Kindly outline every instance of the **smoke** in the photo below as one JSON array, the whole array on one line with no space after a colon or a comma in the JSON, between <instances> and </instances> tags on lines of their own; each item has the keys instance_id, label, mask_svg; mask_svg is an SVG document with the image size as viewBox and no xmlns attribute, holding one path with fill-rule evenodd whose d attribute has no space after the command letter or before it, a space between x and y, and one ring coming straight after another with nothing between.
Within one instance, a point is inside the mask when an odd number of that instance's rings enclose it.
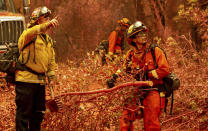
<instances>
[{"instance_id":1,"label":"smoke","mask_svg":"<svg viewBox=\"0 0 208 131\"><path fill-rule=\"evenodd\" d=\"M85 57L86 53L94 50L100 41L108 38L109 33L114 29L116 25L118 20L124 17L126 17L131 20L135 18L135 13L134 4L135 3L121 0L114 1L108 0L96 1L98 0L85 0L79 1L70 0L66 1L62 1L60 5L52 5L58 3L51 3L52 7L57 7L54 10L55 14L58 15L60 24L59 28L56 29L54 35L56 42L56 46L57 60L63 62L68 59L79 59Z\"/></svg>"}]
</instances>

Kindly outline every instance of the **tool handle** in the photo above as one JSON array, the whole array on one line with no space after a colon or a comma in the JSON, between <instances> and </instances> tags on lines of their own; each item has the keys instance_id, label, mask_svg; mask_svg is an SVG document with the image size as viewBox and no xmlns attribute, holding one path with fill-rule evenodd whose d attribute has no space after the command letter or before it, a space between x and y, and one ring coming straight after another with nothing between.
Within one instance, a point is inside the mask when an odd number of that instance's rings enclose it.
<instances>
[{"instance_id":1,"label":"tool handle","mask_svg":"<svg viewBox=\"0 0 208 131\"><path fill-rule=\"evenodd\" d=\"M53 100L55 98L54 94L53 87L49 85L50 93Z\"/></svg>"}]
</instances>

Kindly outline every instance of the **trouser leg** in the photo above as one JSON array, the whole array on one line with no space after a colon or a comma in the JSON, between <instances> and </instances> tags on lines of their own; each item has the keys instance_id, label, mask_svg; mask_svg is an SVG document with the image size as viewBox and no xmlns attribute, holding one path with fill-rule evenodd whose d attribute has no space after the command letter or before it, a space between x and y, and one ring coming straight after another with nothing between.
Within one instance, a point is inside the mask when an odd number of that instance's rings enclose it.
<instances>
[{"instance_id":1,"label":"trouser leg","mask_svg":"<svg viewBox=\"0 0 208 131\"><path fill-rule=\"evenodd\" d=\"M15 118L16 124L16 130L19 131L27 131L29 130L28 125L30 116L31 118L32 112L33 107L34 109L33 104L33 88L28 87L23 83L17 83L16 86L15 90L16 94L15 103L16 101L16 120Z\"/></svg>"},{"instance_id":2,"label":"trouser leg","mask_svg":"<svg viewBox=\"0 0 208 131\"><path fill-rule=\"evenodd\" d=\"M138 108L137 101L138 103L137 97L134 96L133 98L130 98L125 101L129 101L129 103L125 105L125 109L123 110L122 115L120 119L120 131L133 131L133 123L135 119L139 119L138 114L138 110L135 110Z\"/></svg>"},{"instance_id":3,"label":"trouser leg","mask_svg":"<svg viewBox=\"0 0 208 131\"><path fill-rule=\"evenodd\" d=\"M123 110L122 115L120 121L120 131L133 131L133 119L132 121L130 115L132 114L127 110Z\"/></svg>"},{"instance_id":4,"label":"trouser leg","mask_svg":"<svg viewBox=\"0 0 208 131\"><path fill-rule=\"evenodd\" d=\"M38 112L34 113L33 117L30 119L29 124L29 131L40 131L41 127L41 123L43 119L44 115L42 112Z\"/></svg>"},{"instance_id":5,"label":"trouser leg","mask_svg":"<svg viewBox=\"0 0 208 131\"><path fill-rule=\"evenodd\" d=\"M42 112L45 111L45 87L39 84L17 82L15 90L16 92L16 99L15 99L17 107L16 112L16 130L19 131L40 131L40 126L44 116Z\"/></svg>"},{"instance_id":6,"label":"trouser leg","mask_svg":"<svg viewBox=\"0 0 208 131\"><path fill-rule=\"evenodd\" d=\"M159 119L160 111L160 99L159 92L155 91L150 91L148 95L145 98L143 102L144 108L143 112L144 118L144 123L145 131L160 131L160 123Z\"/></svg>"},{"instance_id":7,"label":"trouser leg","mask_svg":"<svg viewBox=\"0 0 208 131\"><path fill-rule=\"evenodd\" d=\"M41 123L44 117L44 115L43 111L45 111L45 87L43 86L39 86L38 88L37 86L37 91L35 96L34 99L35 99L34 106L35 106L34 111L29 121L29 130L32 131L40 131L41 127Z\"/></svg>"}]
</instances>

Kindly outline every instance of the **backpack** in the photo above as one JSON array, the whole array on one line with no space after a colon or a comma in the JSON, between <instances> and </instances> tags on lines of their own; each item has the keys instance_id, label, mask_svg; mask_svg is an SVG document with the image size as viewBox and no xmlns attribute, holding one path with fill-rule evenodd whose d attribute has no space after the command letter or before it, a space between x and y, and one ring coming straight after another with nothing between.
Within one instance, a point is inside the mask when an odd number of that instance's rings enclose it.
<instances>
[{"instance_id":1,"label":"backpack","mask_svg":"<svg viewBox=\"0 0 208 131\"><path fill-rule=\"evenodd\" d=\"M95 48L95 53L98 54L99 54L99 51L102 50L105 52L106 55L108 52L109 44L109 40L102 40L98 45L96 49ZM122 35L121 34L118 30L114 30L117 32L118 37L121 37L121 41L122 41L121 45L121 49L124 50L125 46L124 41L124 36Z\"/></svg>"},{"instance_id":2,"label":"backpack","mask_svg":"<svg viewBox=\"0 0 208 131\"><path fill-rule=\"evenodd\" d=\"M106 64L107 63L106 60L106 54L108 54L108 49L109 41L107 40L102 40L99 44L95 50L95 54L100 56L102 61L102 65ZM103 51L103 52L101 55L100 52Z\"/></svg>"},{"instance_id":3,"label":"backpack","mask_svg":"<svg viewBox=\"0 0 208 131\"><path fill-rule=\"evenodd\" d=\"M27 59L25 63L19 62L18 59L20 55L18 47L14 47L12 48L7 50L7 52L3 54L0 54L0 72L2 72L7 73L6 80L9 83L15 83L15 71L18 70L25 70L29 71L33 73L37 73L33 71L30 68L25 66L25 64L28 62L29 58L29 56ZM24 46L22 50L21 49L21 53L26 47L35 42L36 38L36 37L25 46Z\"/></svg>"},{"instance_id":4,"label":"backpack","mask_svg":"<svg viewBox=\"0 0 208 131\"><path fill-rule=\"evenodd\" d=\"M164 92L165 92L166 101L165 104L165 111L166 113L166 108L168 101L167 97L168 99L171 95L172 96L171 101L171 107L170 114L172 114L173 105L174 91L179 89L180 85L180 81L176 74L171 72L170 71L169 75L165 76L163 79L163 88L158 90ZM164 53L166 57L167 60L167 57L165 52L162 48L155 44L151 44L149 48L150 48L152 56L153 56L153 61L156 68L158 68L158 66L156 62L155 49L155 47L159 47Z\"/></svg>"},{"instance_id":5,"label":"backpack","mask_svg":"<svg viewBox=\"0 0 208 131\"><path fill-rule=\"evenodd\" d=\"M107 55L108 51L109 41L107 40L102 40L99 44L95 50L95 54L96 52L98 54L100 50L103 50Z\"/></svg>"}]
</instances>

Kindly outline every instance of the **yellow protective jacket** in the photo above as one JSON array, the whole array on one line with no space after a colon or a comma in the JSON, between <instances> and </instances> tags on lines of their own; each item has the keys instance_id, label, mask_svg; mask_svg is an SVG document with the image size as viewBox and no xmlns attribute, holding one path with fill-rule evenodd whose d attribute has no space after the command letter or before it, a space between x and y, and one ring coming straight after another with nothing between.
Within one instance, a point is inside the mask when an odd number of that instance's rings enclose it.
<instances>
[{"instance_id":1,"label":"yellow protective jacket","mask_svg":"<svg viewBox=\"0 0 208 131\"><path fill-rule=\"evenodd\" d=\"M45 73L49 78L53 78L55 75L55 70L56 66L55 59L55 53L53 47L52 39L46 34L45 33L49 26L49 25L48 21L47 23L41 24L25 30L20 37L18 42L18 46L20 53L19 61L23 63L25 63L28 58L28 62L26 64L27 67L38 73ZM35 83L44 83L44 77L41 77L28 71L23 71L17 70L15 73L15 80L20 82ZM23 51L21 51L23 47L35 38L36 36L36 38L35 42L26 47ZM45 37L45 39L43 35L47 36Z\"/></svg>"}]
</instances>

